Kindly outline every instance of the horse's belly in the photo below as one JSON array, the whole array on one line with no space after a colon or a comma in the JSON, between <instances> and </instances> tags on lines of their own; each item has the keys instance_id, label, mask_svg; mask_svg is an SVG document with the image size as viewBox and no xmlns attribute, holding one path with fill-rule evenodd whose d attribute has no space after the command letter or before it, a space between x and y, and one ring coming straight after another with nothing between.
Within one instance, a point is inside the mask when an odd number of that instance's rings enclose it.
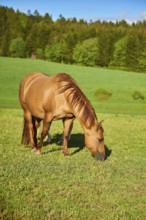
<instances>
[{"instance_id":1,"label":"horse's belly","mask_svg":"<svg viewBox=\"0 0 146 220\"><path fill-rule=\"evenodd\" d=\"M34 109L31 105L27 105L27 108L32 115L37 118L42 119L44 118L45 113L43 109L38 107Z\"/></svg>"},{"instance_id":2,"label":"horse's belly","mask_svg":"<svg viewBox=\"0 0 146 220\"><path fill-rule=\"evenodd\" d=\"M64 118L68 118L68 119L76 117L71 113L67 113L63 112L65 113L62 112L59 114L54 115L53 121L54 120L59 120Z\"/></svg>"},{"instance_id":3,"label":"horse's belly","mask_svg":"<svg viewBox=\"0 0 146 220\"><path fill-rule=\"evenodd\" d=\"M42 102L41 102L36 99L38 99L37 95L36 97L34 96L28 95L30 96L26 96L25 100L25 104L26 108L34 117L42 119L44 118L45 112L44 113Z\"/></svg>"}]
</instances>

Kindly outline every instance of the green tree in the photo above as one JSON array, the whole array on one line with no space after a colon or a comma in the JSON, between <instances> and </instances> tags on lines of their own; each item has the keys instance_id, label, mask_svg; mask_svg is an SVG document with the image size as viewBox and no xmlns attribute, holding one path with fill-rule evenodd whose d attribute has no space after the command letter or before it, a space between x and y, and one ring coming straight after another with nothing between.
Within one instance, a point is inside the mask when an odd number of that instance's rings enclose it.
<instances>
[{"instance_id":1,"label":"green tree","mask_svg":"<svg viewBox=\"0 0 146 220\"><path fill-rule=\"evenodd\" d=\"M34 53L36 53L37 45L37 31L38 33L37 25L38 24L34 23L29 32L29 33L26 38L26 46L27 56L30 57L32 57L30 56Z\"/></svg>"},{"instance_id":2,"label":"green tree","mask_svg":"<svg viewBox=\"0 0 146 220\"><path fill-rule=\"evenodd\" d=\"M98 37L99 41L98 39L99 53L99 62L100 66L108 66L112 57L114 46L114 34L111 32L113 31L105 30L99 33Z\"/></svg>"},{"instance_id":3,"label":"green tree","mask_svg":"<svg viewBox=\"0 0 146 220\"><path fill-rule=\"evenodd\" d=\"M74 49L73 56L74 62L77 63L88 66L93 66L98 65L99 61L99 56L98 43L98 39L96 38L93 38L86 40L81 43L78 43Z\"/></svg>"},{"instance_id":4,"label":"green tree","mask_svg":"<svg viewBox=\"0 0 146 220\"><path fill-rule=\"evenodd\" d=\"M10 33L8 29L3 36L2 38L1 49L2 56L9 56L9 52L10 40Z\"/></svg>"},{"instance_id":5,"label":"green tree","mask_svg":"<svg viewBox=\"0 0 146 220\"><path fill-rule=\"evenodd\" d=\"M25 57L25 43L21 37L19 37L17 38L12 40L10 46L10 56L14 57L18 57L22 58Z\"/></svg>"},{"instance_id":6,"label":"green tree","mask_svg":"<svg viewBox=\"0 0 146 220\"><path fill-rule=\"evenodd\" d=\"M11 40L20 36L21 36L22 30L21 24L19 19L19 15L11 8L12 9L7 10L6 14L7 18L7 30L9 30L10 36L10 38Z\"/></svg>"},{"instance_id":7,"label":"green tree","mask_svg":"<svg viewBox=\"0 0 146 220\"><path fill-rule=\"evenodd\" d=\"M5 34L6 31L8 27L7 26L7 18L6 11L7 11L5 7L0 6L0 48L2 44L2 39Z\"/></svg>"},{"instance_id":8,"label":"green tree","mask_svg":"<svg viewBox=\"0 0 146 220\"><path fill-rule=\"evenodd\" d=\"M45 51L45 58L50 61L57 62L61 63L63 59L62 56L62 43L58 42L57 42L53 44L49 46L49 45L46 46Z\"/></svg>"},{"instance_id":9,"label":"green tree","mask_svg":"<svg viewBox=\"0 0 146 220\"><path fill-rule=\"evenodd\" d=\"M72 31L70 31L66 34L63 34L62 37L62 58L63 62L68 63L73 63L73 49L77 42L76 34Z\"/></svg>"},{"instance_id":10,"label":"green tree","mask_svg":"<svg viewBox=\"0 0 146 220\"><path fill-rule=\"evenodd\" d=\"M126 56L127 40L128 40L127 37L128 36L124 37L116 42L114 46L114 51L112 59L110 63L111 66L118 66L122 67L126 66Z\"/></svg>"},{"instance_id":11,"label":"green tree","mask_svg":"<svg viewBox=\"0 0 146 220\"><path fill-rule=\"evenodd\" d=\"M36 35L36 47L38 48L42 48L44 50L48 42L49 36L51 31L51 27L50 29L49 25L46 24L46 22L42 21L37 24L36 25L37 32L35 33Z\"/></svg>"},{"instance_id":12,"label":"green tree","mask_svg":"<svg viewBox=\"0 0 146 220\"><path fill-rule=\"evenodd\" d=\"M44 57L44 53L43 49L39 48L37 48L36 51L36 58L39 59L43 59Z\"/></svg>"},{"instance_id":13,"label":"green tree","mask_svg":"<svg viewBox=\"0 0 146 220\"><path fill-rule=\"evenodd\" d=\"M139 62L139 66L140 70L145 71L146 71L146 32L143 31L139 33L140 48L140 53ZM144 22L142 24L144 25L145 24L145 28L146 26L146 20L145 23Z\"/></svg>"},{"instance_id":14,"label":"green tree","mask_svg":"<svg viewBox=\"0 0 146 220\"><path fill-rule=\"evenodd\" d=\"M139 59L139 66L140 70L145 71L146 71L146 48L142 53Z\"/></svg>"},{"instance_id":15,"label":"green tree","mask_svg":"<svg viewBox=\"0 0 146 220\"><path fill-rule=\"evenodd\" d=\"M126 51L126 66L130 68L131 69L135 69L137 70L139 66L139 60L141 51L140 47L140 43L137 33L133 32L134 33L130 33L128 37Z\"/></svg>"}]
</instances>

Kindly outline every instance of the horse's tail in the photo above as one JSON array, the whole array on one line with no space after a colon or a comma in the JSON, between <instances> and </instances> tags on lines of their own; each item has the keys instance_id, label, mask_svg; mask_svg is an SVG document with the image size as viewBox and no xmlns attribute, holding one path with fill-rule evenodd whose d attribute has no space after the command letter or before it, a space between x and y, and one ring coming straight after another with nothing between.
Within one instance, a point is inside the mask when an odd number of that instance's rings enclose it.
<instances>
[{"instance_id":1,"label":"horse's tail","mask_svg":"<svg viewBox=\"0 0 146 220\"><path fill-rule=\"evenodd\" d=\"M28 145L30 142L29 132L26 120L24 118L24 122L22 136L21 144Z\"/></svg>"}]
</instances>

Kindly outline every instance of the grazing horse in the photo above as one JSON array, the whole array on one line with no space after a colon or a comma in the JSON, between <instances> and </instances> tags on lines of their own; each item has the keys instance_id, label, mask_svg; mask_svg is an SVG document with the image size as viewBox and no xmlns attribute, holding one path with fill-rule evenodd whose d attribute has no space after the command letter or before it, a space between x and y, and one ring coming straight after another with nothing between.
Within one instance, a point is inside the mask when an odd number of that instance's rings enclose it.
<instances>
[{"instance_id":1,"label":"grazing horse","mask_svg":"<svg viewBox=\"0 0 146 220\"><path fill-rule=\"evenodd\" d=\"M77 118L81 125L84 131L85 139L85 143L95 158L101 160L105 160L104 134L103 136L104 131L102 126L102 122L98 121L94 110L90 102L83 93L75 81L68 75L64 73L60 73L53 76L48 76L47 74L36 72L28 75L21 81L19 91L19 100L24 112L24 126L22 136L22 144L30 144L32 149L35 150L35 154L40 154L43 143L43 141L47 134L53 120L57 120L62 119L64 127L63 144L63 152L65 156L69 156L68 147L68 140L74 119ZM39 143L37 143L37 129L43 119L43 126L41 136Z\"/></svg>"}]
</instances>

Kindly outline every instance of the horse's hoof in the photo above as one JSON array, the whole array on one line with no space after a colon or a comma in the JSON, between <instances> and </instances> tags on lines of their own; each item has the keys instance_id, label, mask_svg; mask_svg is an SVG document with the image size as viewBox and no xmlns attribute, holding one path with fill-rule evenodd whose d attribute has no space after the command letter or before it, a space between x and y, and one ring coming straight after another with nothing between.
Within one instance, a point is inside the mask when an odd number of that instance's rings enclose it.
<instances>
[{"instance_id":1,"label":"horse's hoof","mask_svg":"<svg viewBox=\"0 0 146 220\"><path fill-rule=\"evenodd\" d=\"M64 155L65 158L70 158L70 155Z\"/></svg>"},{"instance_id":2,"label":"horse's hoof","mask_svg":"<svg viewBox=\"0 0 146 220\"><path fill-rule=\"evenodd\" d=\"M36 148L32 148L31 151L34 152L36 151Z\"/></svg>"},{"instance_id":3,"label":"horse's hoof","mask_svg":"<svg viewBox=\"0 0 146 220\"><path fill-rule=\"evenodd\" d=\"M69 159L70 157L70 155L64 155L65 160L66 159Z\"/></svg>"},{"instance_id":4,"label":"horse's hoof","mask_svg":"<svg viewBox=\"0 0 146 220\"><path fill-rule=\"evenodd\" d=\"M61 145L62 143L62 141L60 140L56 142L58 144L56 145Z\"/></svg>"},{"instance_id":5,"label":"horse's hoof","mask_svg":"<svg viewBox=\"0 0 146 220\"><path fill-rule=\"evenodd\" d=\"M35 153L36 155L40 155L41 154L40 150L36 150Z\"/></svg>"},{"instance_id":6,"label":"horse's hoof","mask_svg":"<svg viewBox=\"0 0 146 220\"><path fill-rule=\"evenodd\" d=\"M68 158L70 156L68 152L65 152L64 155L64 157Z\"/></svg>"}]
</instances>

